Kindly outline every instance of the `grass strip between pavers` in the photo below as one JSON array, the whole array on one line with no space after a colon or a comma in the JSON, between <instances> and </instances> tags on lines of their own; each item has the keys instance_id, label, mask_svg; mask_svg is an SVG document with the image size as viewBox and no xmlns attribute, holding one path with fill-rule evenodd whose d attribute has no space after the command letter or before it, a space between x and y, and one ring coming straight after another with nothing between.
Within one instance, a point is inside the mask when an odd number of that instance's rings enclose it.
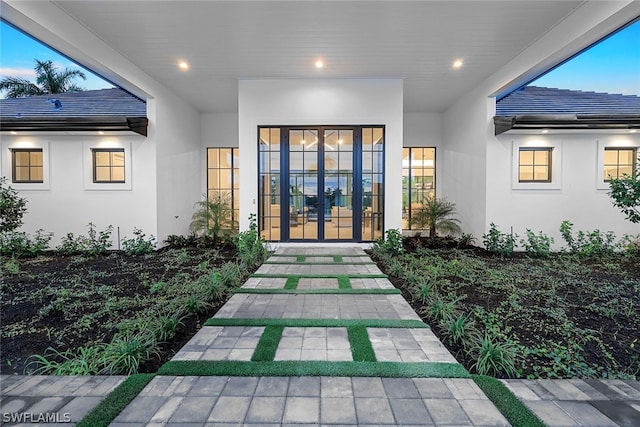
<instances>
[{"instance_id":1,"label":"grass strip between pavers","mask_svg":"<svg viewBox=\"0 0 640 427\"><path fill-rule=\"evenodd\" d=\"M471 375L474 381L501 412L513 427L543 427L546 425L499 380L493 377L478 375Z\"/></svg>"},{"instance_id":2,"label":"grass strip between pavers","mask_svg":"<svg viewBox=\"0 0 640 427\"><path fill-rule=\"evenodd\" d=\"M80 427L107 427L126 407L144 388L150 381L154 378L155 374L134 374L127 378L110 393L75 426Z\"/></svg>"},{"instance_id":3,"label":"grass strip between pavers","mask_svg":"<svg viewBox=\"0 0 640 427\"><path fill-rule=\"evenodd\" d=\"M296 262L299 263L304 263L306 259L306 256L301 255L297 255L299 256L296 256Z\"/></svg>"},{"instance_id":4,"label":"grass strip between pavers","mask_svg":"<svg viewBox=\"0 0 640 427\"><path fill-rule=\"evenodd\" d=\"M388 278L388 276L384 274L318 274L277 274L259 273L255 273L250 275L250 277L255 278L287 278L291 277L310 278L338 278L341 276L346 276L350 278L362 279L367 278Z\"/></svg>"},{"instance_id":5,"label":"grass strip between pavers","mask_svg":"<svg viewBox=\"0 0 640 427\"><path fill-rule=\"evenodd\" d=\"M278 289L248 288L238 288L234 293L243 294L384 294L401 294L401 291L397 289Z\"/></svg>"},{"instance_id":6,"label":"grass strip between pavers","mask_svg":"<svg viewBox=\"0 0 640 427\"><path fill-rule=\"evenodd\" d=\"M296 318L221 318L213 317L204 322L204 326L243 326L247 327L260 326L308 327L346 327L361 326L369 328L404 328L411 329L424 328L429 329L428 325L419 320L370 319L324 319L310 318L306 319Z\"/></svg>"},{"instance_id":7,"label":"grass strip between pavers","mask_svg":"<svg viewBox=\"0 0 640 427\"><path fill-rule=\"evenodd\" d=\"M339 289L352 289L350 278L348 276L344 275L345 276L338 276L337 281L338 279L338 285Z\"/></svg>"},{"instance_id":8,"label":"grass strip between pavers","mask_svg":"<svg viewBox=\"0 0 640 427\"><path fill-rule=\"evenodd\" d=\"M334 255L333 258L334 263L342 263L343 261L342 256L338 255Z\"/></svg>"},{"instance_id":9,"label":"grass strip between pavers","mask_svg":"<svg viewBox=\"0 0 640 427\"><path fill-rule=\"evenodd\" d=\"M285 284L284 289L297 289L300 277L292 276L293 277L288 277Z\"/></svg>"},{"instance_id":10,"label":"grass strip between pavers","mask_svg":"<svg viewBox=\"0 0 640 427\"><path fill-rule=\"evenodd\" d=\"M373 362L377 361L371 342L368 335L366 326L362 325L355 325L347 327L347 331L351 349L353 361L360 362Z\"/></svg>"},{"instance_id":11,"label":"grass strip between pavers","mask_svg":"<svg viewBox=\"0 0 640 427\"><path fill-rule=\"evenodd\" d=\"M265 328L261 336L252 356L251 361L257 362L268 361L273 361L285 326L271 325L265 326Z\"/></svg>"},{"instance_id":12,"label":"grass strip between pavers","mask_svg":"<svg viewBox=\"0 0 640 427\"><path fill-rule=\"evenodd\" d=\"M157 375L198 376L338 376L412 378L469 378L470 374L462 365L455 363L425 362L359 362L353 361L337 362L315 361L283 361L261 362L226 361L168 361L159 370Z\"/></svg>"}]
</instances>

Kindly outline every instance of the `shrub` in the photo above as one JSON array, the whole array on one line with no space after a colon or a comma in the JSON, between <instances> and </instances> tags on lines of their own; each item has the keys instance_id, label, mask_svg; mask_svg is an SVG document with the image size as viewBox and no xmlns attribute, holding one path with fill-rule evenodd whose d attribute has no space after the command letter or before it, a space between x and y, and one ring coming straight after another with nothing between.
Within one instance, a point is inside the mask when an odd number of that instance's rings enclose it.
<instances>
[{"instance_id":1,"label":"shrub","mask_svg":"<svg viewBox=\"0 0 640 427\"><path fill-rule=\"evenodd\" d=\"M466 347L469 345L469 341L475 333L475 322L471 319L471 315L460 314L460 315L442 319L439 323L442 333L447 341L451 344L457 344Z\"/></svg>"},{"instance_id":2,"label":"shrub","mask_svg":"<svg viewBox=\"0 0 640 427\"><path fill-rule=\"evenodd\" d=\"M515 364L516 360L516 347L507 341L500 341L498 336L486 333L484 336L479 337L470 352L475 356L476 361L472 367L479 375L500 376L506 376L511 377L515 376L516 372Z\"/></svg>"},{"instance_id":3,"label":"shrub","mask_svg":"<svg viewBox=\"0 0 640 427\"><path fill-rule=\"evenodd\" d=\"M633 176L623 175L623 178L613 179L610 182L610 187L611 191L607 194L613 199L613 204L621 210L627 217L627 219L634 223L640 223L640 176Z\"/></svg>"},{"instance_id":4,"label":"shrub","mask_svg":"<svg viewBox=\"0 0 640 427\"><path fill-rule=\"evenodd\" d=\"M170 313L165 311L165 312L158 313L156 320L157 322L155 330L155 335L158 340L162 342L170 340L176 335L178 329L183 325L184 316L182 316L178 313Z\"/></svg>"},{"instance_id":5,"label":"shrub","mask_svg":"<svg viewBox=\"0 0 640 427\"><path fill-rule=\"evenodd\" d=\"M401 231L396 229L391 229L386 231L385 238L381 237L377 239L374 245L382 252L391 255L399 255L404 252L403 237Z\"/></svg>"},{"instance_id":6,"label":"shrub","mask_svg":"<svg viewBox=\"0 0 640 427\"><path fill-rule=\"evenodd\" d=\"M491 223L489 233L483 235L483 243L486 249L502 256L511 256L517 246L516 241L518 236L512 232L508 234L500 231L494 223Z\"/></svg>"},{"instance_id":7,"label":"shrub","mask_svg":"<svg viewBox=\"0 0 640 427\"><path fill-rule=\"evenodd\" d=\"M622 240L620 245L626 255L633 256L640 256L640 235L633 236L625 235Z\"/></svg>"},{"instance_id":8,"label":"shrub","mask_svg":"<svg viewBox=\"0 0 640 427\"><path fill-rule=\"evenodd\" d=\"M551 254L551 246L554 242L553 238L545 234L541 230L538 235L537 235L529 229L526 229L527 240L521 238L520 243L525 249L528 254L534 257L545 258L549 258Z\"/></svg>"},{"instance_id":9,"label":"shrub","mask_svg":"<svg viewBox=\"0 0 640 427\"><path fill-rule=\"evenodd\" d=\"M96 375L101 371L102 363L101 356L105 346L100 344L88 347L79 347L74 351L69 350L62 352L49 347L46 351L44 355L34 355L30 357L25 369L26 372L36 375Z\"/></svg>"},{"instance_id":10,"label":"shrub","mask_svg":"<svg viewBox=\"0 0 640 427\"><path fill-rule=\"evenodd\" d=\"M18 192L6 184L7 179L4 177L0 177L0 232L12 231L20 227L23 223L22 218L27 210L26 206L27 200L19 196Z\"/></svg>"},{"instance_id":11,"label":"shrub","mask_svg":"<svg viewBox=\"0 0 640 427\"><path fill-rule=\"evenodd\" d=\"M248 270L260 264L268 257L268 251L265 245L265 241L259 235L257 223L256 214L252 213L249 218L250 225L248 230L239 233L235 236L234 243L240 260Z\"/></svg>"},{"instance_id":12,"label":"shrub","mask_svg":"<svg viewBox=\"0 0 640 427\"><path fill-rule=\"evenodd\" d=\"M561 234L571 252L583 256L606 255L610 255L614 253L616 248L615 241L615 234L610 231L604 234L598 229L591 232L578 231L574 237L573 230L574 224L567 220L561 223L560 230Z\"/></svg>"},{"instance_id":13,"label":"shrub","mask_svg":"<svg viewBox=\"0 0 640 427\"><path fill-rule=\"evenodd\" d=\"M9 258L2 266L2 273L6 272L13 275L19 273L20 269L20 267L18 261L14 258Z\"/></svg>"},{"instance_id":14,"label":"shrub","mask_svg":"<svg viewBox=\"0 0 640 427\"><path fill-rule=\"evenodd\" d=\"M197 237L193 234L187 236L177 235L170 235L163 241L167 246L171 248L183 248L191 246L196 246L197 242Z\"/></svg>"},{"instance_id":15,"label":"shrub","mask_svg":"<svg viewBox=\"0 0 640 427\"><path fill-rule=\"evenodd\" d=\"M33 257L41 254L49 248L49 243L53 235L52 233L47 233L41 229L36 231L33 237L30 237L27 233L18 231L8 231L0 233L0 255L10 255L16 257Z\"/></svg>"},{"instance_id":16,"label":"shrub","mask_svg":"<svg viewBox=\"0 0 640 427\"><path fill-rule=\"evenodd\" d=\"M142 255L151 253L155 250L156 242L155 238L152 234L148 239L141 229L134 228L133 233L135 237L130 239L124 239L122 242L122 248L125 254L130 256L133 255Z\"/></svg>"},{"instance_id":17,"label":"shrub","mask_svg":"<svg viewBox=\"0 0 640 427\"><path fill-rule=\"evenodd\" d=\"M151 359L152 356L159 356L159 349L157 341L151 332L147 331L143 331L136 334L117 334L105 348L103 354L103 361L104 367L101 373L112 375L129 375L137 373L141 364Z\"/></svg>"},{"instance_id":18,"label":"shrub","mask_svg":"<svg viewBox=\"0 0 640 427\"><path fill-rule=\"evenodd\" d=\"M113 227L110 224L105 230L97 231L94 224L89 222L87 236L80 235L76 236L72 233L68 233L62 240L62 243L56 248L59 253L63 255L75 255L79 254L92 256L105 254L112 245L111 236Z\"/></svg>"},{"instance_id":19,"label":"shrub","mask_svg":"<svg viewBox=\"0 0 640 427\"><path fill-rule=\"evenodd\" d=\"M457 243L458 247L463 248L470 246L471 246L475 243L476 239L472 234L468 233L462 233Z\"/></svg>"}]
</instances>

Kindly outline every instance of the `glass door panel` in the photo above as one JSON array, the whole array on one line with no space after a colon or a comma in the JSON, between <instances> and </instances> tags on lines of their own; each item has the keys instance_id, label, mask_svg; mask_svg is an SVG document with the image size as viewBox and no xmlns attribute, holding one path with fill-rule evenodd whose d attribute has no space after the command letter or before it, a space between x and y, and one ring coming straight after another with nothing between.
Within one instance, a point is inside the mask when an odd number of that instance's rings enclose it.
<instances>
[{"instance_id":1,"label":"glass door panel","mask_svg":"<svg viewBox=\"0 0 640 427\"><path fill-rule=\"evenodd\" d=\"M318 131L313 129L291 130L289 134L289 200L288 213L289 239L294 240L315 240L319 239L318 216L318 177L319 139Z\"/></svg>"}]
</instances>

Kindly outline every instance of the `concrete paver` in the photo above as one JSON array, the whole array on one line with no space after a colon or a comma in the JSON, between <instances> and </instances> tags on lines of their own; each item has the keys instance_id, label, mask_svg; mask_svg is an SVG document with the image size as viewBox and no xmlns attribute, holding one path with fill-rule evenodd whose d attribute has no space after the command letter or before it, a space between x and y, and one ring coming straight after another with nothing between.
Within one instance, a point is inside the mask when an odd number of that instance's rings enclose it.
<instances>
[{"instance_id":1,"label":"concrete paver","mask_svg":"<svg viewBox=\"0 0 640 427\"><path fill-rule=\"evenodd\" d=\"M610 380L601 380L591 379L585 380L574 379L570 380L503 380L506 386L542 420L549 426L590 426L594 427L617 426L631 427L640 425L640 395L638 388L640 382L636 381Z\"/></svg>"}]
</instances>

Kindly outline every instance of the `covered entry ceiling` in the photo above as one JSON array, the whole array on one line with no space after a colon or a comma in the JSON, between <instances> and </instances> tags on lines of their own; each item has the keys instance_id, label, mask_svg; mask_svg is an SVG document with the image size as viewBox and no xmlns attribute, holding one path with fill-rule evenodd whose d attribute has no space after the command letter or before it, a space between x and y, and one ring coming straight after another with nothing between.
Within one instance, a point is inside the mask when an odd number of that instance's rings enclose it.
<instances>
[{"instance_id":1,"label":"covered entry ceiling","mask_svg":"<svg viewBox=\"0 0 640 427\"><path fill-rule=\"evenodd\" d=\"M391 77L404 79L404 107L406 112L437 112L442 111L524 50L585 2L581 1L373 1L306 1L286 2L264 1L56 1L52 3L155 79L182 96L202 112L237 113L237 80L244 78L344 78ZM180 71L175 64L184 59L192 66L188 72ZM451 67L456 58L464 59L464 66L457 71ZM324 69L316 69L313 64L319 58L325 62Z\"/></svg>"}]
</instances>

